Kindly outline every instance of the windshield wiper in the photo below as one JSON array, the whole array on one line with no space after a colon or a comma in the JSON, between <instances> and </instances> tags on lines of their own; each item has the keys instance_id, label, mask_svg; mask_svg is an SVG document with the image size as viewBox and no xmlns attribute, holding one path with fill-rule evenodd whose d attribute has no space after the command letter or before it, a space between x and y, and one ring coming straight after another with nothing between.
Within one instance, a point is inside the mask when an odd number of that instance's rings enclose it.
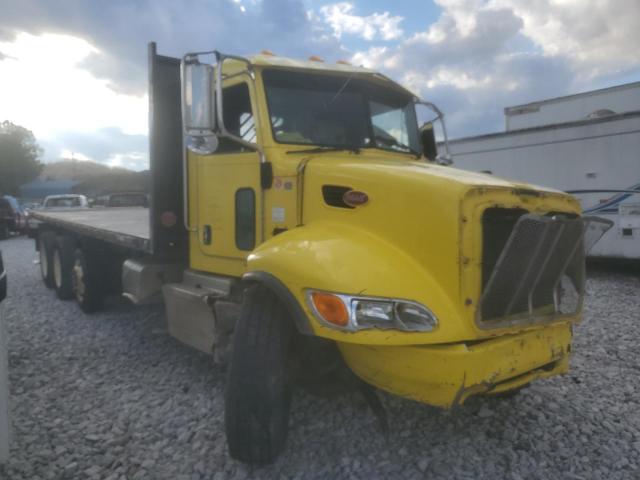
<instances>
[{"instance_id":1,"label":"windshield wiper","mask_svg":"<svg viewBox=\"0 0 640 480\"><path fill-rule=\"evenodd\" d=\"M380 135L375 135L374 139L376 142L380 142L387 146L392 148L395 147L399 148L403 150L407 153L411 153L419 158L421 155L420 153L414 150L409 146L402 143L398 141L394 138Z\"/></svg>"},{"instance_id":2,"label":"windshield wiper","mask_svg":"<svg viewBox=\"0 0 640 480\"><path fill-rule=\"evenodd\" d=\"M312 148L299 150L292 150L285 152L288 154L295 154L314 153L329 152L348 151L356 154L360 154L360 147L356 146L320 146Z\"/></svg>"}]
</instances>

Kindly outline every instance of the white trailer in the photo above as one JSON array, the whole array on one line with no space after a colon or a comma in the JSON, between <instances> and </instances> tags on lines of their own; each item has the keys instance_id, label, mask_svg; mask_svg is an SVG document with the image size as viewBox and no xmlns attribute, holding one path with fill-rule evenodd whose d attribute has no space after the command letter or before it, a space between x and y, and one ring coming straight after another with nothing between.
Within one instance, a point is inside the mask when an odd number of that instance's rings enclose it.
<instances>
[{"instance_id":1,"label":"white trailer","mask_svg":"<svg viewBox=\"0 0 640 480\"><path fill-rule=\"evenodd\" d=\"M590 256L621 258L640 258L640 82L624 86L544 101L505 109L508 131L453 140L449 142L454 166L554 188L572 193L580 199L585 213L611 219L616 223L591 250ZM571 117L554 115L564 101L575 120L567 121ZM626 107L634 110L618 114L606 104L621 110L620 95L627 101ZM518 124L534 126L514 129L514 115L522 116ZM599 108L584 118L585 106ZM556 118L563 123L547 123Z\"/></svg>"}]
</instances>

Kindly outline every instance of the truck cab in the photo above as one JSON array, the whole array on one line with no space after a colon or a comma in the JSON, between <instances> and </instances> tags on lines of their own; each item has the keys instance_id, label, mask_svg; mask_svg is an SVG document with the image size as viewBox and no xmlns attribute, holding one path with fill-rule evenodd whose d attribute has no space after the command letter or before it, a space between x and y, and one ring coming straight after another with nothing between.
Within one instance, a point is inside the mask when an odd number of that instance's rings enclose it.
<instances>
[{"instance_id":1,"label":"truck cab","mask_svg":"<svg viewBox=\"0 0 640 480\"><path fill-rule=\"evenodd\" d=\"M445 409L463 403L469 396L514 391L536 379L566 373L571 349L572 325L580 319L584 290L585 228L600 232L602 224L582 217L576 199L559 191L458 170L437 162L432 123L419 129L416 108L425 105L443 122L442 112L382 74L343 63L329 64L315 58L301 62L265 53L245 58L210 52L185 55L181 63L185 193L184 211L191 275L228 282L213 302L218 321L231 309L215 309L234 296L242 305L233 322L233 342L227 397L227 433L233 457L252 462L271 461L283 446L288 405L287 363L298 337L310 337L334 344L343 360L358 377L377 388ZM177 337L199 347L216 345L216 328L187 326L184 285L164 287L170 322ZM260 425L269 425L269 433L258 433ZM252 437L252 448L242 439Z\"/></svg>"}]
</instances>

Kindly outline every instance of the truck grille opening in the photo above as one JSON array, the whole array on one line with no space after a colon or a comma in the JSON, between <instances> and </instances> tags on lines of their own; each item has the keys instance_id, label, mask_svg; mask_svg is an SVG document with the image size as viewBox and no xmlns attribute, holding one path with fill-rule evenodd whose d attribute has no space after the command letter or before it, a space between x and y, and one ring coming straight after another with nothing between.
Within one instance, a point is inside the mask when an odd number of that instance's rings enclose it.
<instances>
[{"instance_id":1,"label":"truck grille opening","mask_svg":"<svg viewBox=\"0 0 640 480\"><path fill-rule=\"evenodd\" d=\"M345 193L351 190L351 187L344 186L328 185L323 185L322 188L323 199L327 205L335 207L349 209L353 209L354 207L349 205L345 202L343 198Z\"/></svg>"},{"instance_id":2,"label":"truck grille opening","mask_svg":"<svg viewBox=\"0 0 640 480\"><path fill-rule=\"evenodd\" d=\"M479 325L488 328L547 319L560 315L576 313L581 307L584 285L584 248L583 243L584 221L574 215L552 213L544 216L530 214L521 209L490 208L486 210L482 219L483 239L482 288L479 312Z\"/></svg>"},{"instance_id":3,"label":"truck grille opening","mask_svg":"<svg viewBox=\"0 0 640 480\"><path fill-rule=\"evenodd\" d=\"M482 255L482 289L484 292L490 276L500 255L504 248L514 228L517 221L520 217L528 212L523 209L493 208L485 209L482 219L483 250Z\"/></svg>"}]
</instances>

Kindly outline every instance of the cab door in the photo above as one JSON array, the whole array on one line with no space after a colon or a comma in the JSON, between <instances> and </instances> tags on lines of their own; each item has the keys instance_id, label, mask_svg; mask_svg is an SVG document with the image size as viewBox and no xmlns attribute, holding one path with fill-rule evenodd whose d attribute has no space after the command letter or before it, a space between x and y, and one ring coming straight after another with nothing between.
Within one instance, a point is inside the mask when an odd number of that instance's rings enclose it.
<instances>
[{"instance_id":1,"label":"cab door","mask_svg":"<svg viewBox=\"0 0 640 480\"><path fill-rule=\"evenodd\" d=\"M216 272L237 275L247 256L262 239L261 216L262 200L260 176L260 156L257 151L231 139L220 137L220 144L216 152L211 155L198 157L197 166L197 208L198 244L200 252L207 257L214 257L220 260ZM246 141L257 144L257 132L254 111L252 84L237 78L235 83L225 86L223 93L224 124L227 130Z\"/></svg>"}]
</instances>

